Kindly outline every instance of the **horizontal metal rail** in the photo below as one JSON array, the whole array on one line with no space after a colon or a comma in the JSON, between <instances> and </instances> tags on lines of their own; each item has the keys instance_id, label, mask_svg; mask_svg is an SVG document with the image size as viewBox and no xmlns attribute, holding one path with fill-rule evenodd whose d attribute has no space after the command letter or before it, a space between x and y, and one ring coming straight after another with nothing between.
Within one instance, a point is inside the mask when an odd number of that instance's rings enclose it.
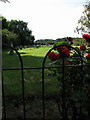
<instances>
[{"instance_id":1,"label":"horizontal metal rail","mask_svg":"<svg viewBox=\"0 0 90 120\"><path fill-rule=\"evenodd\" d=\"M42 69L42 67L24 67L23 70L38 69ZM21 70L21 68L2 68L2 70ZM81 67L82 65L66 65L63 67ZM64 66L50 66L52 67L46 66L45 69L54 68L59 68ZM88 65L83 65L84 66L90 66L90 64L86 64Z\"/></svg>"}]
</instances>

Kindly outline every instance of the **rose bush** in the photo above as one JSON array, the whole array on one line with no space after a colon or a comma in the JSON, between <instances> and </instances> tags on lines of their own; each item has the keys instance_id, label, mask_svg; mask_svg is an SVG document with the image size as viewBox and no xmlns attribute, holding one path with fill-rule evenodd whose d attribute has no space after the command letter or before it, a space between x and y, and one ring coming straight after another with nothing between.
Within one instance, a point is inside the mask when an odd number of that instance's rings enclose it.
<instances>
[{"instance_id":1,"label":"rose bush","mask_svg":"<svg viewBox=\"0 0 90 120\"><path fill-rule=\"evenodd\" d=\"M88 103L90 100L89 91L90 93L90 81L89 83L90 75L89 69L90 61L90 51L89 47L90 39L90 35L86 34L83 35L84 40L88 43L88 45L87 47L83 44L78 47L74 47L74 49L72 45L73 41L74 40L70 37L68 37L62 42L58 42L54 44L54 51L49 53L48 56L51 61L50 67L51 66L60 65L64 67L54 69L54 72L52 69L48 69L55 73L54 75L53 73L53 78L55 77L56 80L56 77L59 82L59 87L60 91L59 98L60 96L58 103L59 108L60 112L60 114L63 114L63 110L62 112L63 107L65 108L64 115L62 115L62 117L67 116L65 120L68 119L69 114L71 117L72 115L72 119L76 119L74 120L85 118L83 119L87 119L89 115L89 109L90 105L88 105ZM60 98L63 102L64 101L64 104L62 103L60 103ZM82 61L83 63L86 66L82 66ZM64 97L61 96L64 94ZM68 66L69 67L66 67L64 66ZM88 98L87 96L88 94ZM82 108L82 112L81 110Z\"/></svg>"},{"instance_id":2,"label":"rose bush","mask_svg":"<svg viewBox=\"0 0 90 120\"><path fill-rule=\"evenodd\" d=\"M58 52L59 52L61 57L63 58L70 57L69 51L64 45L63 47L61 46L57 47L56 48Z\"/></svg>"},{"instance_id":3,"label":"rose bush","mask_svg":"<svg viewBox=\"0 0 90 120\"><path fill-rule=\"evenodd\" d=\"M86 55L87 60L90 60L90 53L88 53L87 57Z\"/></svg>"},{"instance_id":4,"label":"rose bush","mask_svg":"<svg viewBox=\"0 0 90 120\"><path fill-rule=\"evenodd\" d=\"M86 42L90 43L90 35L86 34L82 34L84 35L82 36Z\"/></svg>"},{"instance_id":5,"label":"rose bush","mask_svg":"<svg viewBox=\"0 0 90 120\"><path fill-rule=\"evenodd\" d=\"M86 46L85 45L81 45L80 48L81 51L85 51L86 50Z\"/></svg>"},{"instance_id":6,"label":"rose bush","mask_svg":"<svg viewBox=\"0 0 90 120\"><path fill-rule=\"evenodd\" d=\"M57 54L53 52L50 52L48 55L48 56L52 62L53 61L58 60L60 58L60 54L59 53Z\"/></svg>"}]
</instances>

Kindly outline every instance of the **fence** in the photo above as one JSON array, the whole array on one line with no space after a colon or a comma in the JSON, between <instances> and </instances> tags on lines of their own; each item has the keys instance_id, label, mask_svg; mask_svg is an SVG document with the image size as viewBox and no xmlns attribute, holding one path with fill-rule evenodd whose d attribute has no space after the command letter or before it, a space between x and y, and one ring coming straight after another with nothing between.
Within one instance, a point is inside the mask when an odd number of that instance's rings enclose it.
<instances>
[{"instance_id":1,"label":"fence","mask_svg":"<svg viewBox=\"0 0 90 120\"><path fill-rule=\"evenodd\" d=\"M23 120L27 119L26 115L25 102L25 98L24 83L24 70L37 69L42 69L42 100L43 110L42 108L43 114L42 118L43 120L47 119L45 117L45 80L44 82L45 74L45 69L50 69L52 68L61 69L62 86L62 96L61 94L59 99L62 101L61 106L61 110L59 111L63 111L61 112L62 118L60 119L64 120L68 120L69 119L66 112L68 110L66 110L67 108L66 107L68 103L69 102L65 102L67 101L66 95L67 97L66 93L67 93L71 92L70 91L66 89L66 84L65 82L66 78L65 74L66 74L65 68L73 68L72 70L76 69L76 68L80 68L79 70L81 71L78 71L78 69L76 71L80 72L79 76L80 78L80 89L82 93L83 80L84 76L83 78L83 70L84 66L85 66L87 65L83 65L83 60L81 55L78 50L70 46L69 45L70 49L73 49L78 53L81 63L80 65L71 65L65 66L65 60L63 57L62 61L62 65L56 66L45 66L46 59L50 52L59 46L56 46L54 47L49 50L43 60L42 67L32 67L24 68L23 66L23 62L21 57L18 51L14 48L7 45L3 45L3 47L8 47L16 52L19 58L21 64L20 68L2 68L2 91L3 107L3 118L1 119L7 119L6 114L5 96L4 94L5 94L4 90L3 75L3 71L10 70L21 70L22 84L21 82L22 86L22 92L23 108L23 118L21 119L25 119ZM81 103L79 107L78 107L76 111L76 107L73 105L76 105L73 102L73 101L69 104L73 104L71 105L75 107L71 107L73 108L72 112L73 110L72 116L72 120L77 120L79 118L81 120L83 118L82 111L82 101L80 101ZM80 117L77 118L77 114L74 113L77 111L78 109L80 113L78 116ZM77 90L74 87L76 87L76 85L74 85L75 86L71 88L73 90L71 90L73 93L74 89ZM89 119L89 115L88 114L85 118L85 120L87 119L87 120ZM59 107L60 110L60 106L58 105ZM70 84L73 85L72 83ZM68 91L69 91L69 92L65 92ZM63 44L62 46L64 46ZM58 101L57 105L58 103L59 103Z\"/></svg>"}]
</instances>

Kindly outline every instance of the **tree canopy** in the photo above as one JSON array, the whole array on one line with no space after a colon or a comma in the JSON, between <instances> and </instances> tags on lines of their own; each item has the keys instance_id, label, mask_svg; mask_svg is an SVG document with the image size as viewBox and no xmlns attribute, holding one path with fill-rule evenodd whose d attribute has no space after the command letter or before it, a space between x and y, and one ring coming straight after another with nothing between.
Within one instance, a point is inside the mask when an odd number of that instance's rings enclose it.
<instances>
[{"instance_id":1,"label":"tree canopy","mask_svg":"<svg viewBox=\"0 0 90 120\"><path fill-rule=\"evenodd\" d=\"M82 15L78 21L78 27L77 25L76 30L79 34L79 31L83 32L88 33L90 34L90 1L85 4L87 5L84 5L83 17Z\"/></svg>"},{"instance_id":2,"label":"tree canopy","mask_svg":"<svg viewBox=\"0 0 90 120\"><path fill-rule=\"evenodd\" d=\"M2 17L2 42L3 44L6 43L10 45L11 44L13 44L13 46L18 46L22 45L23 46L28 45L32 45L34 42L35 38L32 34L32 31L27 27L28 23L25 22L20 20L14 20L8 21L6 18Z\"/></svg>"}]
</instances>

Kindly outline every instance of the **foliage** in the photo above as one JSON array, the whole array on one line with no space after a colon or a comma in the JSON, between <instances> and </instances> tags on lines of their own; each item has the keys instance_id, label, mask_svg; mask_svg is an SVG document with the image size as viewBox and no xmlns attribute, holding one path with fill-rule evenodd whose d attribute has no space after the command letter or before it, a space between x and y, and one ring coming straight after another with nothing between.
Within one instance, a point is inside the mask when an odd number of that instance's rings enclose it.
<instances>
[{"instance_id":1,"label":"foliage","mask_svg":"<svg viewBox=\"0 0 90 120\"><path fill-rule=\"evenodd\" d=\"M34 44L35 44L38 45L36 44L41 45L52 45L58 42L61 42L66 41L64 40L68 38L57 38L56 40L48 39L41 39L34 42ZM74 46L78 46L82 44L84 42L86 45L86 41L83 41L83 38L77 38L79 37L74 38L73 36L73 44Z\"/></svg>"},{"instance_id":2,"label":"foliage","mask_svg":"<svg viewBox=\"0 0 90 120\"><path fill-rule=\"evenodd\" d=\"M90 35L86 34L83 34L83 37L85 41L89 44L90 44Z\"/></svg>"},{"instance_id":3,"label":"foliage","mask_svg":"<svg viewBox=\"0 0 90 120\"><path fill-rule=\"evenodd\" d=\"M51 45L55 43L56 41L52 39L42 39L35 41L35 44L42 45Z\"/></svg>"},{"instance_id":4,"label":"foliage","mask_svg":"<svg viewBox=\"0 0 90 120\"><path fill-rule=\"evenodd\" d=\"M85 51L86 50L86 46L85 45L81 45L80 48L80 50Z\"/></svg>"},{"instance_id":5,"label":"foliage","mask_svg":"<svg viewBox=\"0 0 90 120\"><path fill-rule=\"evenodd\" d=\"M14 47L22 45L23 46L27 45L31 45L34 44L34 40L35 40L34 36L32 35L32 31L28 29L27 24L26 22L22 21L18 20L20 21L15 20L7 21L7 19L3 17L2 18L2 32L3 36L2 34L3 38L2 36L3 42L3 43L7 44L6 43L10 45L11 44L13 44Z\"/></svg>"},{"instance_id":6,"label":"foliage","mask_svg":"<svg viewBox=\"0 0 90 120\"><path fill-rule=\"evenodd\" d=\"M7 19L3 17L2 18L2 29L8 29L9 20L8 22Z\"/></svg>"},{"instance_id":7,"label":"foliage","mask_svg":"<svg viewBox=\"0 0 90 120\"><path fill-rule=\"evenodd\" d=\"M16 36L18 35L13 32L8 31L8 29L3 29L2 32L2 44L5 44L3 43L11 45L11 43L15 46L17 46L17 41L18 43L17 38L19 36Z\"/></svg>"},{"instance_id":8,"label":"foliage","mask_svg":"<svg viewBox=\"0 0 90 120\"><path fill-rule=\"evenodd\" d=\"M54 51L48 53L48 56L50 60L50 64L49 65L53 67L54 66L60 66L60 68L57 68L53 70L53 68L48 71L52 70L51 71L51 74L55 73L53 77L59 81L59 85L58 85L60 93L59 96L60 97L58 101L59 109L60 109L60 113L62 116L64 120L68 120L68 116L72 116L75 120L85 118L83 119L87 119L90 114L88 105L89 106L88 102L90 101L90 95L89 97L90 88L89 90L90 84L90 82L88 81L90 78L89 68L88 64L90 64L90 56L89 47L87 47L83 44L79 47L81 48L74 48L71 46L73 43L73 39L69 38L65 39L65 41L55 43L54 46ZM82 64L88 65L82 68ZM84 34L83 38L85 36ZM68 66L68 67L65 66L69 65ZM90 35L89 38L90 40ZM88 94L88 98L87 96ZM87 105L86 103L87 101ZM76 66L78 67L75 67ZM61 101L63 102L60 102Z\"/></svg>"},{"instance_id":9,"label":"foliage","mask_svg":"<svg viewBox=\"0 0 90 120\"><path fill-rule=\"evenodd\" d=\"M14 33L18 34L18 40L20 43L19 44L23 46L25 45L29 45L30 43L33 44L34 40L34 36L31 36L32 31L27 28L27 23L19 20L20 21L15 20L11 20L8 26L9 31L13 31ZM31 41L30 42L30 40L31 40Z\"/></svg>"},{"instance_id":10,"label":"foliage","mask_svg":"<svg viewBox=\"0 0 90 120\"><path fill-rule=\"evenodd\" d=\"M84 32L86 32L90 34L90 2L89 0L85 6L84 4L84 9L83 16L81 16L81 17L78 21L78 25L76 29L76 30L79 34L79 31Z\"/></svg>"}]
</instances>

